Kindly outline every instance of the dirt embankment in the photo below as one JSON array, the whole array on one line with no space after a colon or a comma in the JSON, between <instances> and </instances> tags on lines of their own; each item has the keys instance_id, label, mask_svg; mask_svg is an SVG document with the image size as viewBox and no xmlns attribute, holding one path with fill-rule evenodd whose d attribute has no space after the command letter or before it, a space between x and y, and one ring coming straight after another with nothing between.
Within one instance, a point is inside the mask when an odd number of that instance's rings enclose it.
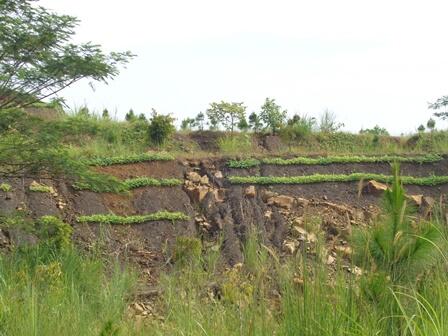
<instances>
[{"instance_id":1,"label":"dirt embankment","mask_svg":"<svg viewBox=\"0 0 448 336\"><path fill-rule=\"evenodd\" d=\"M89 248L100 244L106 253L130 260L140 266L144 275L150 280L154 280L161 266L169 264L171 247L178 236L193 236L201 238L205 246L216 246L220 241L223 260L230 265L243 261L243 246L252 231L258 232L265 246L284 254L291 253L304 243L313 245L314 236L323 236L327 246L327 255L334 259L336 250L343 250L352 225L366 225L376 216L381 198L377 195L359 192L359 183L325 183L298 185L242 186L231 185L225 177L232 175L301 175L317 173L341 173L362 172L389 173L389 164L335 164L323 166L263 166L244 170L228 169L224 160L199 160L137 163L100 168L101 172L106 172L123 179L141 176L164 178L172 177L184 179L184 185L173 187L146 187L136 189L126 194L97 193L86 191L75 191L70 185L46 180L37 181L52 187L55 192L51 193L34 192L29 189L32 179L14 179L7 181L13 189L8 192L0 191L0 213L12 213L17 210L24 211L34 218L44 215L56 215L71 223L75 230L74 238L79 245ZM159 221L127 226L119 225L76 224L76 216L109 213L126 216L155 212L160 210L179 211L189 216L190 220L177 222ZM403 174L415 176L448 175L448 163L446 159L440 162L431 164L402 164ZM423 194L437 200L448 192L448 184L434 187L406 186L408 194Z\"/></svg>"}]
</instances>

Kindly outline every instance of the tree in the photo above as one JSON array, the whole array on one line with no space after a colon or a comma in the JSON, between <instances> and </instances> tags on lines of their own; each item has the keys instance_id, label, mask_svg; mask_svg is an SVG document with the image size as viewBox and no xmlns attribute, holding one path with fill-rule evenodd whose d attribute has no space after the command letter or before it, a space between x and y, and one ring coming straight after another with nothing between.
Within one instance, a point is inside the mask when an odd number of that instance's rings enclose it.
<instances>
[{"instance_id":1,"label":"tree","mask_svg":"<svg viewBox=\"0 0 448 336\"><path fill-rule=\"evenodd\" d=\"M247 121L245 117L243 118L241 118L237 126L240 131L247 131L249 128L249 123L248 125Z\"/></svg>"},{"instance_id":2,"label":"tree","mask_svg":"<svg viewBox=\"0 0 448 336\"><path fill-rule=\"evenodd\" d=\"M136 120L136 116L133 110L134 109L130 109L128 113L126 113L125 118L126 121L131 122Z\"/></svg>"},{"instance_id":3,"label":"tree","mask_svg":"<svg viewBox=\"0 0 448 336\"><path fill-rule=\"evenodd\" d=\"M339 131L343 126L344 128L344 124L342 123L337 122L336 115L332 112L327 109L321 114L319 126L319 130L324 133L331 133Z\"/></svg>"},{"instance_id":4,"label":"tree","mask_svg":"<svg viewBox=\"0 0 448 336\"><path fill-rule=\"evenodd\" d=\"M104 110L103 108L102 114L102 118L105 119L110 119L109 111L108 111L106 107Z\"/></svg>"},{"instance_id":5,"label":"tree","mask_svg":"<svg viewBox=\"0 0 448 336\"><path fill-rule=\"evenodd\" d=\"M448 116L448 96L443 96L439 98L433 103L429 103L427 108L438 111L439 109L439 112L435 112L434 115L443 119L444 121ZM440 110L444 109L441 112Z\"/></svg>"},{"instance_id":6,"label":"tree","mask_svg":"<svg viewBox=\"0 0 448 336\"><path fill-rule=\"evenodd\" d=\"M0 109L26 106L56 94L65 88L84 78L106 83L118 75L120 65L126 64L134 55L129 52L112 52L106 55L99 46L91 43L75 44L71 42L79 21L73 16L55 14L42 7L32 5L33 0L0 0Z\"/></svg>"},{"instance_id":7,"label":"tree","mask_svg":"<svg viewBox=\"0 0 448 336\"><path fill-rule=\"evenodd\" d=\"M252 112L249 116L249 125L252 130L256 133L258 133L261 129L263 125L261 120L259 116L258 116L256 112Z\"/></svg>"},{"instance_id":8,"label":"tree","mask_svg":"<svg viewBox=\"0 0 448 336\"><path fill-rule=\"evenodd\" d=\"M245 112L246 108L242 102L238 103L233 102L231 103L222 101L219 103L213 102L207 110L207 115L211 121L216 121L217 125L222 124L225 129L232 132L234 131L234 129L243 118L245 118Z\"/></svg>"},{"instance_id":9,"label":"tree","mask_svg":"<svg viewBox=\"0 0 448 336\"><path fill-rule=\"evenodd\" d=\"M195 118L195 124L201 132L202 131L204 130L204 126L205 116L203 112L199 112Z\"/></svg>"},{"instance_id":10,"label":"tree","mask_svg":"<svg viewBox=\"0 0 448 336\"><path fill-rule=\"evenodd\" d=\"M186 118L181 121L181 129L185 131L187 130L191 130L195 125L195 119L190 118Z\"/></svg>"},{"instance_id":11,"label":"tree","mask_svg":"<svg viewBox=\"0 0 448 336\"><path fill-rule=\"evenodd\" d=\"M425 130L425 128L423 124L421 124L417 129L419 133L423 133Z\"/></svg>"},{"instance_id":12,"label":"tree","mask_svg":"<svg viewBox=\"0 0 448 336\"><path fill-rule=\"evenodd\" d=\"M436 123L434 119L430 118L427 122L427 128L432 132L434 130L435 126Z\"/></svg>"},{"instance_id":13,"label":"tree","mask_svg":"<svg viewBox=\"0 0 448 336\"><path fill-rule=\"evenodd\" d=\"M140 113L138 117L138 120L145 122L147 122L147 119L144 113Z\"/></svg>"},{"instance_id":14,"label":"tree","mask_svg":"<svg viewBox=\"0 0 448 336\"><path fill-rule=\"evenodd\" d=\"M169 115L163 115L159 114L153 109L152 115L148 129L149 138L152 143L158 146L160 146L166 143L170 136L174 133L175 129L173 122L174 122L174 118Z\"/></svg>"},{"instance_id":15,"label":"tree","mask_svg":"<svg viewBox=\"0 0 448 336\"><path fill-rule=\"evenodd\" d=\"M277 134L280 127L284 124L286 118L287 110L282 110L281 106L275 103L275 99L266 98L265 103L261 107L260 115L260 119L265 123L267 128L270 128L273 134Z\"/></svg>"}]
</instances>

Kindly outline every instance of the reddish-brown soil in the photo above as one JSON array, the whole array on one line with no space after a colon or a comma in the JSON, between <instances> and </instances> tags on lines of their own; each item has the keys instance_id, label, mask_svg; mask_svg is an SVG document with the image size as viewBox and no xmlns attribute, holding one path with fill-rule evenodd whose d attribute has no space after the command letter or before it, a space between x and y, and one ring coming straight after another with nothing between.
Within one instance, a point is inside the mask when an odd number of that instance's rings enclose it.
<instances>
[{"instance_id":1,"label":"reddish-brown soil","mask_svg":"<svg viewBox=\"0 0 448 336\"><path fill-rule=\"evenodd\" d=\"M183 178L185 168L180 162L176 161L153 161L147 162L136 163L121 165L117 165L102 167L97 167L96 170L103 173L109 174L121 179L133 178L143 176L158 178Z\"/></svg>"}]
</instances>

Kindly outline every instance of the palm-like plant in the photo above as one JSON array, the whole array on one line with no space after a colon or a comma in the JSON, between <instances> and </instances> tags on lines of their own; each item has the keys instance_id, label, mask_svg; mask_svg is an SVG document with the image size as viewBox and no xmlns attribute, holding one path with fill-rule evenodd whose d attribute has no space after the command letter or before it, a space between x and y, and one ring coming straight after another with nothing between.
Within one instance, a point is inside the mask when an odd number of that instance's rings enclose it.
<instances>
[{"instance_id":1,"label":"palm-like plant","mask_svg":"<svg viewBox=\"0 0 448 336\"><path fill-rule=\"evenodd\" d=\"M405 193L400 177L400 168L398 163L392 164L393 180L391 187L386 190L384 196L384 215L372 229L360 232L354 238L355 249L359 261L364 261L364 266L379 274L383 274L393 285L405 282L412 282L433 265L436 260L437 252L437 246L442 238L441 232L433 223L424 221L416 223L411 216L413 210L407 203Z\"/></svg>"}]
</instances>

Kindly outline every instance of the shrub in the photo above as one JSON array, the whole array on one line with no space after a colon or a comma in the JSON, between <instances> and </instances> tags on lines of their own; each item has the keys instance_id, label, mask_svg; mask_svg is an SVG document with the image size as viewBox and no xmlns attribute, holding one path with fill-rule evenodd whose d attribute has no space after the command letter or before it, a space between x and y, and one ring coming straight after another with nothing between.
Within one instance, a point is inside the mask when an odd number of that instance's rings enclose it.
<instances>
[{"instance_id":1,"label":"shrub","mask_svg":"<svg viewBox=\"0 0 448 336\"><path fill-rule=\"evenodd\" d=\"M71 226L60 219L56 217L52 216L43 216L37 221L36 226L37 232L37 236L41 239L46 243L54 246L59 249L66 249L71 247L71 237L73 230Z\"/></svg>"},{"instance_id":2,"label":"shrub","mask_svg":"<svg viewBox=\"0 0 448 336\"><path fill-rule=\"evenodd\" d=\"M307 117L306 116L302 117L296 115L291 119L289 120L287 125L280 129L280 135L283 140L288 143L291 148L293 143L298 142L306 138L312 131L315 124L315 119Z\"/></svg>"},{"instance_id":3,"label":"shrub","mask_svg":"<svg viewBox=\"0 0 448 336\"><path fill-rule=\"evenodd\" d=\"M177 237L176 242L174 247L173 258L176 263L180 265L195 263L199 262L201 257L202 249L202 245L200 240L196 238L192 237Z\"/></svg>"},{"instance_id":4,"label":"shrub","mask_svg":"<svg viewBox=\"0 0 448 336\"><path fill-rule=\"evenodd\" d=\"M10 184L6 183L1 183L0 186L0 190L4 192L8 192L12 190L12 188Z\"/></svg>"},{"instance_id":5,"label":"shrub","mask_svg":"<svg viewBox=\"0 0 448 336\"><path fill-rule=\"evenodd\" d=\"M29 189L29 190L33 192L48 193L54 193L54 191L53 187L46 185L42 183L39 183L35 181L34 181L30 184Z\"/></svg>"},{"instance_id":6,"label":"shrub","mask_svg":"<svg viewBox=\"0 0 448 336\"><path fill-rule=\"evenodd\" d=\"M173 122L174 122L174 118L169 115L163 115L159 114L154 110L148 127L148 131L149 139L151 143L157 146L161 146L165 144L168 140L170 136L174 133L175 129Z\"/></svg>"}]
</instances>

